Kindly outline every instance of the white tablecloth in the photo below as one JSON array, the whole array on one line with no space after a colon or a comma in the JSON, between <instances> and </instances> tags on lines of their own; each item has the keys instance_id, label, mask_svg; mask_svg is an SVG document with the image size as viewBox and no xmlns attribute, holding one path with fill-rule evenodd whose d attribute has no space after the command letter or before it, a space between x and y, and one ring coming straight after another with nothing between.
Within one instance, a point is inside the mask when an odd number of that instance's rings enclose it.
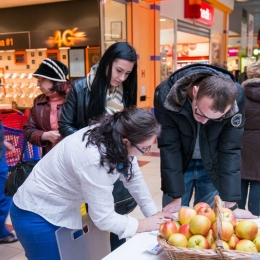
<instances>
[{"instance_id":1,"label":"white tablecloth","mask_svg":"<svg viewBox=\"0 0 260 260\"><path fill-rule=\"evenodd\" d=\"M126 260L134 260L132 259L141 260L168 260L167 256L166 255L163 251L157 255L154 255L146 251L146 247L150 245L152 243L156 243L157 239L155 233L157 232L151 232L152 234L148 232L143 232L145 233L141 233L137 234L117 249L116 250L112 252L104 258L101 260L115 260L119 259ZM254 219L253 221L257 223L259 228L260 228L260 219Z\"/></svg>"}]
</instances>

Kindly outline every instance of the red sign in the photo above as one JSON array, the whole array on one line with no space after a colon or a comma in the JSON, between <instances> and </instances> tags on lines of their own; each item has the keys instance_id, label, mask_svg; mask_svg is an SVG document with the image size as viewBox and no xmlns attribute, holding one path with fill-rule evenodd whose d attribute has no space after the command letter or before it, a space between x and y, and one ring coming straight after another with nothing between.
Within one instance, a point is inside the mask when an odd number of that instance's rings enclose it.
<instances>
[{"instance_id":1,"label":"red sign","mask_svg":"<svg viewBox=\"0 0 260 260\"><path fill-rule=\"evenodd\" d=\"M202 23L212 26L214 23L214 8L206 3L202 1L201 3L200 12L201 15L199 19L198 17L196 20ZM191 14L190 9L191 11L192 7L189 3L189 0L185 0L184 17L185 18L194 18L189 14Z\"/></svg>"}]
</instances>

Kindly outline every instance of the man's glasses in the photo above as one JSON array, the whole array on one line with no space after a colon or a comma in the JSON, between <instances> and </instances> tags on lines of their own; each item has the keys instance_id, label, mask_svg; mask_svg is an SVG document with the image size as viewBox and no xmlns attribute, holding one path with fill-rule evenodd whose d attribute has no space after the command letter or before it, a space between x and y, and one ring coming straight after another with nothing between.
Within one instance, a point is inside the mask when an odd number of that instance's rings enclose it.
<instances>
[{"instance_id":1,"label":"man's glasses","mask_svg":"<svg viewBox=\"0 0 260 260\"><path fill-rule=\"evenodd\" d=\"M196 97L195 109L194 107L195 113L195 114L203 118L205 118L209 120L220 122L223 120L226 114L226 113L219 118L215 119L210 118L204 115L198 107L197 104L197 99ZM198 109L199 111L203 114L198 113Z\"/></svg>"},{"instance_id":2,"label":"man's glasses","mask_svg":"<svg viewBox=\"0 0 260 260\"><path fill-rule=\"evenodd\" d=\"M132 143L131 143L138 151L144 155L148 153L150 151L151 147L151 145L145 148L140 149L142 148L140 148L136 145Z\"/></svg>"}]
</instances>

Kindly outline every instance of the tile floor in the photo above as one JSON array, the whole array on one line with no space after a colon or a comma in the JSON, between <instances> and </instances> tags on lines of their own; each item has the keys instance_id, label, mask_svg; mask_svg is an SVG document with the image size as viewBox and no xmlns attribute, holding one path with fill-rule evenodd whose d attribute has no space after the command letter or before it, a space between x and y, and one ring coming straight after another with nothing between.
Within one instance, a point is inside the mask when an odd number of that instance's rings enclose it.
<instances>
[{"instance_id":1,"label":"tile floor","mask_svg":"<svg viewBox=\"0 0 260 260\"><path fill-rule=\"evenodd\" d=\"M153 144L151 151L146 155L138 157L139 164L152 196L155 202L158 207L158 210L161 210L162 206L162 193L160 189L160 162L159 151L156 144ZM0 260L26 260L23 249L19 242L14 243L6 245L0 245ZM131 214L132 216L140 219L144 217L138 206ZM10 225L12 224L9 218L7 220L7 224Z\"/></svg>"}]
</instances>

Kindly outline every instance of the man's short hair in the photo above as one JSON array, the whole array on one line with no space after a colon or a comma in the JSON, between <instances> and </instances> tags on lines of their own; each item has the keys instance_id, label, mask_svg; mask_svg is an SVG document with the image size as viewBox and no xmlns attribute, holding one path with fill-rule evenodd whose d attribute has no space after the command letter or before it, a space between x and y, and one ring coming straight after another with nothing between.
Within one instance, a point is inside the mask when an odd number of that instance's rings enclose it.
<instances>
[{"instance_id":1,"label":"man's short hair","mask_svg":"<svg viewBox=\"0 0 260 260\"><path fill-rule=\"evenodd\" d=\"M213 99L213 103L211 109L214 111L224 113L227 107L234 104L235 101L237 96L237 88L233 80L230 80L232 79L221 76L216 75L214 76L210 76L204 79L198 84L197 85L199 88L197 95L197 99L199 100L204 97L207 97Z\"/></svg>"}]
</instances>

